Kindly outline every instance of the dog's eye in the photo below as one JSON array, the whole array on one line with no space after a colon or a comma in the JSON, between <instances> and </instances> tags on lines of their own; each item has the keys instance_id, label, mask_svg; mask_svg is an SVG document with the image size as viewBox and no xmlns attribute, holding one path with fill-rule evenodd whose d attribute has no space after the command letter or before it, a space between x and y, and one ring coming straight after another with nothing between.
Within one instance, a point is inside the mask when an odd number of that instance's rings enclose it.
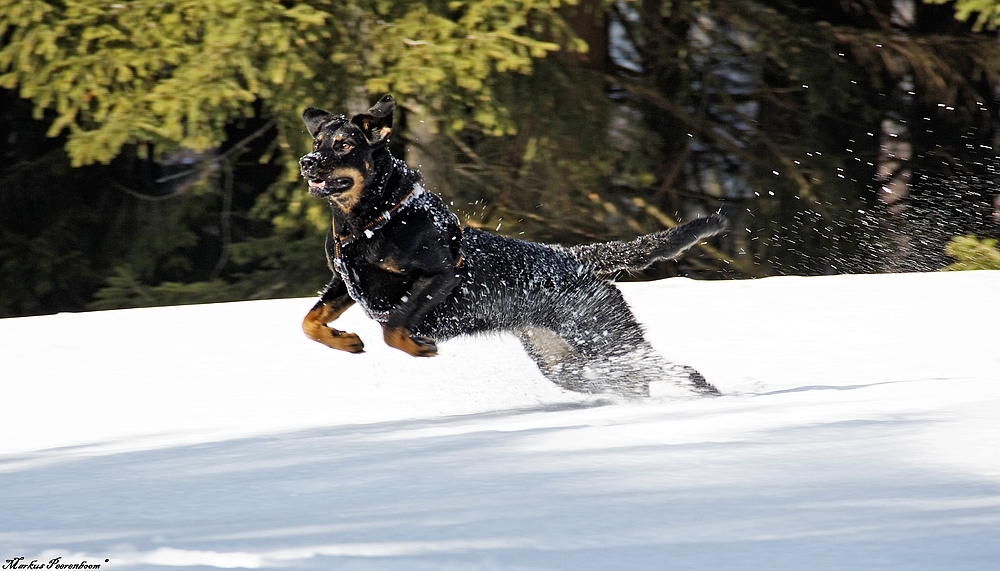
<instances>
[{"instance_id":1,"label":"dog's eye","mask_svg":"<svg viewBox=\"0 0 1000 571\"><path fill-rule=\"evenodd\" d=\"M338 149L342 152L349 152L353 147L353 145L347 142L342 142L338 145Z\"/></svg>"}]
</instances>

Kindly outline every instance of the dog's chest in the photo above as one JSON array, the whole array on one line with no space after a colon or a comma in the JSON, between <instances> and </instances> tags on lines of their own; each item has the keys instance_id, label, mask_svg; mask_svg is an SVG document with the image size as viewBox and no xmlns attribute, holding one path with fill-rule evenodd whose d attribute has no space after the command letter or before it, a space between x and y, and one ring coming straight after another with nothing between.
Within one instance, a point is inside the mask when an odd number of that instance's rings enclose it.
<instances>
[{"instance_id":1,"label":"dog's chest","mask_svg":"<svg viewBox=\"0 0 1000 571\"><path fill-rule=\"evenodd\" d=\"M437 197L420 189L400 207L391 213L386 212L376 224L367 225L345 238L330 237L327 253L332 267L345 283L351 296L372 319L385 322L391 310L406 302L416 280L442 273L455 271L464 250L462 234L457 217L446 209Z\"/></svg>"},{"instance_id":2,"label":"dog's chest","mask_svg":"<svg viewBox=\"0 0 1000 571\"><path fill-rule=\"evenodd\" d=\"M387 321L389 311L400 303L405 300L413 282L398 261L399 251L390 244L372 242L345 247L345 252L333 259L333 267L346 284L349 294L362 308L369 317L381 322Z\"/></svg>"}]
</instances>

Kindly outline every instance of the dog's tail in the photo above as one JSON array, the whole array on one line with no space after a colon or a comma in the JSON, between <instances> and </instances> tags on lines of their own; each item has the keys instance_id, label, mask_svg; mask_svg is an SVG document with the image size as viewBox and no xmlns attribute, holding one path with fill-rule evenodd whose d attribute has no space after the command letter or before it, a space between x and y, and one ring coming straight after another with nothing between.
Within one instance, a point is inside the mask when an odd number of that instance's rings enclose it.
<instances>
[{"instance_id":1,"label":"dog's tail","mask_svg":"<svg viewBox=\"0 0 1000 571\"><path fill-rule=\"evenodd\" d=\"M642 236L630 241L616 241L582 245L566 248L567 253L583 262L598 277L611 277L623 271L638 271L646 268L657 261L676 258L699 241L724 231L728 225L724 217L714 214L707 217L691 221L676 227Z\"/></svg>"}]
</instances>

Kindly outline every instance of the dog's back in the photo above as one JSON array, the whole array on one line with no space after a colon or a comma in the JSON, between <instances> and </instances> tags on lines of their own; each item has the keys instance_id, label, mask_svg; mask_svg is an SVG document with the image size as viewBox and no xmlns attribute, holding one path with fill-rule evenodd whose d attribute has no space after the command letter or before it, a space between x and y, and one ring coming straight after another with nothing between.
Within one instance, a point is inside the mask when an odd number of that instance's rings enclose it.
<instances>
[{"instance_id":1,"label":"dog's back","mask_svg":"<svg viewBox=\"0 0 1000 571\"><path fill-rule=\"evenodd\" d=\"M593 274L583 261L556 247L496 235L466 227L464 234L466 244L465 259L457 270L462 280L449 298L430 314L420 328L420 334L442 339L464 334L491 331L515 331L527 326L557 327L562 316L554 309L567 305L567 300L579 294L591 299L596 295L602 298L609 285Z\"/></svg>"},{"instance_id":2,"label":"dog's back","mask_svg":"<svg viewBox=\"0 0 1000 571\"><path fill-rule=\"evenodd\" d=\"M676 258L699 241L722 232L727 224L722 217L715 215L631 240L588 244L571 247L536 243L495 235L469 227L463 231L466 243L465 262L458 271L461 275L461 284L438 310L429 315L422 334L437 338L446 338L479 331L514 330L527 326L555 327L563 317L554 308L607 302L609 297L620 297L618 290L606 282L620 272L639 271L658 261Z\"/></svg>"}]
</instances>

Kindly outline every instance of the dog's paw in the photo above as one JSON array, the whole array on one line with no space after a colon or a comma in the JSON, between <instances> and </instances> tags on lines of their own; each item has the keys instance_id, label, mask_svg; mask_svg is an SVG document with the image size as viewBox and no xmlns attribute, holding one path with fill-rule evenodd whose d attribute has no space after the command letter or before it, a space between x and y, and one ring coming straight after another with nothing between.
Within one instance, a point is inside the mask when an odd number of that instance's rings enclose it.
<instances>
[{"instance_id":1,"label":"dog's paw","mask_svg":"<svg viewBox=\"0 0 1000 571\"><path fill-rule=\"evenodd\" d=\"M331 339L332 343L326 343L332 348L353 353L360 353L364 352L364 345L360 338L357 334L335 330L330 327L331 335Z\"/></svg>"},{"instance_id":2,"label":"dog's paw","mask_svg":"<svg viewBox=\"0 0 1000 571\"><path fill-rule=\"evenodd\" d=\"M406 329L399 327L383 327L384 339L387 345L403 351L413 356L422 357L429 357L437 355L437 348L434 340L426 337L411 335Z\"/></svg>"},{"instance_id":3,"label":"dog's paw","mask_svg":"<svg viewBox=\"0 0 1000 571\"><path fill-rule=\"evenodd\" d=\"M687 375L687 381L693 391L704 396L717 396L721 395L717 388L705 379L705 378L700 372L693 368L688 366L682 366Z\"/></svg>"},{"instance_id":4,"label":"dog's paw","mask_svg":"<svg viewBox=\"0 0 1000 571\"><path fill-rule=\"evenodd\" d=\"M420 336L411 336L410 340L417 348L416 352L407 351L412 355L417 356L426 356L428 357L437 355L437 347L435 341L431 338Z\"/></svg>"},{"instance_id":5,"label":"dog's paw","mask_svg":"<svg viewBox=\"0 0 1000 571\"><path fill-rule=\"evenodd\" d=\"M326 326L307 323L303 329L308 337L322 344L334 349L354 353L360 353L364 352L364 345L359 336L353 333L344 332Z\"/></svg>"}]
</instances>

